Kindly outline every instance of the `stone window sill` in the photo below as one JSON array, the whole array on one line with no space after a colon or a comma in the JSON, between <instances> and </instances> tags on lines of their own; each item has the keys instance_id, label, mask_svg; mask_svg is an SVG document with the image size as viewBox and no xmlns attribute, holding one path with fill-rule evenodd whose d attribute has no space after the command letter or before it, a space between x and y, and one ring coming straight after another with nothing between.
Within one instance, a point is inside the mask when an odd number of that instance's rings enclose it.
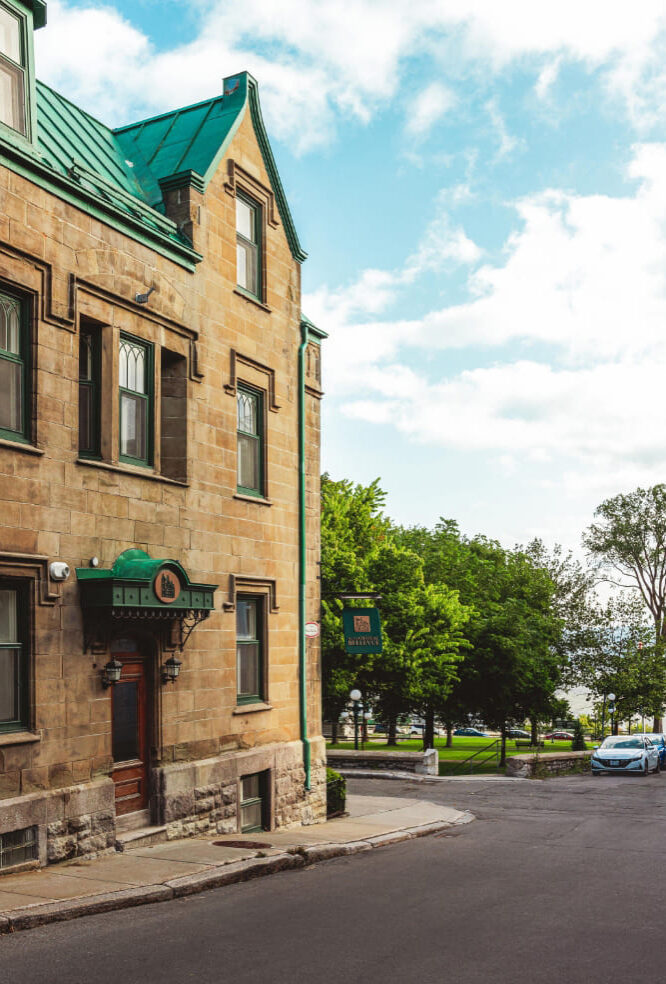
<instances>
[{"instance_id":1,"label":"stone window sill","mask_svg":"<svg viewBox=\"0 0 666 984\"><path fill-rule=\"evenodd\" d=\"M83 465L117 473L128 474L144 478L148 480L185 488L189 487L189 482L185 481L176 480L140 467L124 464L112 464L107 462L84 458L77 458L75 462L79 465Z\"/></svg>"},{"instance_id":2,"label":"stone window sill","mask_svg":"<svg viewBox=\"0 0 666 984\"><path fill-rule=\"evenodd\" d=\"M37 734L31 732L19 731L17 732L10 732L0 733L0 746L4 746L24 744L35 743L42 741L41 733Z\"/></svg>"},{"instance_id":3,"label":"stone window sill","mask_svg":"<svg viewBox=\"0 0 666 984\"><path fill-rule=\"evenodd\" d=\"M267 313L272 313L272 309L255 296L239 288L234 288L234 294L255 305Z\"/></svg>"},{"instance_id":4,"label":"stone window sill","mask_svg":"<svg viewBox=\"0 0 666 984\"><path fill-rule=\"evenodd\" d=\"M273 502L269 499L261 496L254 496L237 492L238 493L234 493L233 498L236 499L247 502L256 503L261 505L272 506Z\"/></svg>"},{"instance_id":5,"label":"stone window sill","mask_svg":"<svg viewBox=\"0 0 666 984\"><path fill-rule=\"evenodd\" d=\"M273 706L267 703L261 702L251 703L237 706L232 712L233 715L243 715L256 712L272 710Z\"/></svg>"},{"instance_id":6,"label":"stone window sill","mask_svg":"<svg viewBox=\"0 0 666 984\"><path fill-rule=\"evenodd\" d=\"M23 453L40 456L45 454L44 450L18 440L14 441L4 438L0 438L0 447L4 447Z\"/></svg>"}]
</instances>

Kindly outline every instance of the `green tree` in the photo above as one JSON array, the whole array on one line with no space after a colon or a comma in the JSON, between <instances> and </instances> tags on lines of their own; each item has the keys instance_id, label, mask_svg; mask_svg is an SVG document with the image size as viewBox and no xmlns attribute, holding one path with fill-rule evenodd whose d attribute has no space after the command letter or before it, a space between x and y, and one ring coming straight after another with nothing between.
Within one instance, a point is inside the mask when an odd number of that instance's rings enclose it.
<instances>
[{"instance_id":1,"label":"green tree","mask_svg":"<svg viewBox=\"0 0 666 984\"><path fill-rule=\"evenodd\" d=\"M374 590L367 567L388 535L389 523L382 513L385 497L377 479L367 487L346 480L334 481L325 473L321 480L321 521L322 667L324 716L336 723L349 698L349 691L356 686L363 686L375 662L374 655L346 654L341 621L341 606L337 594Z\"/></svg>"},{"instance_id":2,"label":"green tree","mask_svg":"<svg viewBox=\"0 0 666 984\"><path fill-rule=\"evenodd\" d=\"M603 502L595 511L596 522L591 525L583 536L584 544L606 579L622 588L632 589L638 593L651 616L654 628L654 644L663 650L666 645L666 485L659 484L647 489L638 488L632 493L618 495ZM656 731L661 731L661 713L656 706L652 710L655 716L654 727ZM656 704L662 702L663 694Z\"/></svg>"}]
</instances>

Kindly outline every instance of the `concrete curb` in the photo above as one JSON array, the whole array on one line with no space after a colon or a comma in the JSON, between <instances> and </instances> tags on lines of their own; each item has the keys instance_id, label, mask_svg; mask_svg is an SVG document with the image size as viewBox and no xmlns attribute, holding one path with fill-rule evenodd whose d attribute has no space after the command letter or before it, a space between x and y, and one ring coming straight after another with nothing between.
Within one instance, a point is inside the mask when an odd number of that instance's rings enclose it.
<instances>
[{"instance_id":1,"label":"concrete curb","mask_svg":"<svg viewBox=\"0 0 666 984\"><path fill-rule=\"evenodd\" d=\"M51 923L142 905L173 900L216 888L287 870L294 870L332 859L353 855L439 832L475 820L474 815L467 812L454 820L438 821L373 836L357 841L316 845L295 848L291 851L265 858L256 858L227 864L215 869L175 878L163 884L139 886L112 893L33 905L0 914L0 935L31 929Z\"/></svg>"},{"instance_id":2,"label":"concrete curb","mask_svg":"<svg viewBox=\"0 0 666 984\"><path fill-rule=\"evenodd\" d=\"M371 779L382 779L423 783L457 782L464 781L493 782L507 782L526 781L520 776L499 776L494 774L443 776L432 776L422 775L411 772L400 772L388 770L369 770L340 768L336 770L346 778Z\"/></svg>"}]
</instances>

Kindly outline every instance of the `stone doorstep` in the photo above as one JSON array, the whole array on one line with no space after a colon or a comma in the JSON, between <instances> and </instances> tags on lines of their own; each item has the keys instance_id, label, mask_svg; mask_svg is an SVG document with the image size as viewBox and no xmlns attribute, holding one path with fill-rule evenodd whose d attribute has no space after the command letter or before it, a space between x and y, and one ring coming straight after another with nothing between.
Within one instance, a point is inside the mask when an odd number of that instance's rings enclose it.
<instances>
[{"instance_id":1,"label":"stone doorstep","mask_svg":"<svg viewBox=\"0 0 666 984\"><path fill-rule=\"evenodd\" d=\"M116 835L116 850L123 851L151 846L163 843L167 841L167 828L165 824L164 826L153 826L121 832Z\"/></svg>"}]
</instances>

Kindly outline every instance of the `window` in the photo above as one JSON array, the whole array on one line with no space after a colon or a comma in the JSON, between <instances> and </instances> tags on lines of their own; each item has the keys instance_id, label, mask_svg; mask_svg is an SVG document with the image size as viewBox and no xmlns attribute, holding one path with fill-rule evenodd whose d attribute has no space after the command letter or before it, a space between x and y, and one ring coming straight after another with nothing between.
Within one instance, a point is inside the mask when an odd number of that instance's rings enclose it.
<instances>
[{"instance_id":1,"label":"window","mask_svg":"<svg viewBox=\"0 0 666 984\"><path fill-rule=\"evenodd\" d=\"M263 469L263 398L260 392L239 386L237 393L237 485L239 491L260 496L264 494Z\"/></svg>"},{"instance_id":2,"label":"window","mask_svg":"<svg viewBox=\"0 0 666 984\"><path fill-rule=\"evenodd\" d=\"M263 597L238 595L236 605L237 631L237 700L239 704L263 701L265 696L264 679Z\"/></svg>"},{"instance_id":3,"label":"window","mask_svg":"<svg viewBox=\"0 0 666 984\"><path fill-rule=\"evenodd\" d=\"M0 293L0 435L12 438L27 436L28 414L27 385L28 377L27 370L28 354L27 334L21 301L14 297Z\"/></svg>"},{"instance_id":4,"label":"window","mask_svg":"<svg viewBox=\"0 0 666 984\"><path fill-rule=\"evenodd\" d=\"M81 328L79 342L79 452L82 457L96 458L100 456L100 365L99 334L91 329Z\"/></svg>"},{"instance_id":5,"label":"window","mask_svg":"<svg viewBox=\"0 0 666 984\"><path fill-rule=\"evenodd\" d=\"M23 37L22 21L5 7L0 5L0 121L16 131L26 135L25 90L25 55Z\"/></svg>"},{"instance_id":6,"label":"window","mask_svg":"<svg viewBox=\"0 0 666 984\"><path fill-rule=\"evenodd\" d=\"M240 811L241 815L241 832L254 832L269 829L268 806L268 772L261 772L241 777Z\"/></svg>"},{"instance_id":7,"label":"window","mask_svg":"<svg viewBox=\"0 0 666 984\"><path fill-rule=\"evenodd\" d=\"M237 277L237 285L257 298L261 300L261 217L262 213L259 205L241 196L236 196Z\"/></svg>"},{"instance_id":8,"label":"window","mask_svg":"<svg viewBox=\"0 0 666 984\"><path fill-rule=\"evenodd\" d=\"M28 682L25 610L27 603L27 591L10 586L7 582L0 582L0 732L21 730L27 727L27 700Z\"/></svg>"},{"instance_id":9,"label":"window","mask_svg":"<svg viewBox=\"0 0 666 984\"><path fill-rule=\"evenodd\" d=\"M152 456L152 346L121 335L119 355L119 366L120 460L142 465L150 465Z\"/></svg>"},{"instance_id":10,"label":"window","mask_svg":"<svg viewBox=\"0 0 666 984\"><path fill-rule=\"evenodd\" d=\"M35 827L26 828L0 834L0 869L9 868L38 858L38 846Z\"/></svg>"}]
</instances>

